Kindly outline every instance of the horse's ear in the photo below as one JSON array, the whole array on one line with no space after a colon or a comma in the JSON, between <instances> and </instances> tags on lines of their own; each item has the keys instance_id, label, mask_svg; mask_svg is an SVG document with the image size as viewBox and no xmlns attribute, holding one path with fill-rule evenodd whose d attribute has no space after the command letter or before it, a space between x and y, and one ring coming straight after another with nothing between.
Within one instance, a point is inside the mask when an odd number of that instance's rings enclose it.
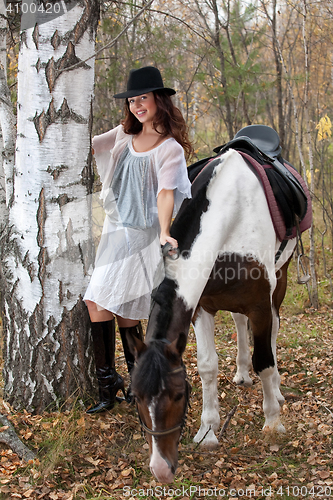
<instances>
[{"instance_id":1,"label":"horse's ear","mask_svg":"<svg viewBox=\"0 0 333 500\"><path fill-rule=\"evenodd\" d=\"M177 351L177 352L181 357L185 350L187 342L187 336L184 332L180 332L178 338L173 341L169 346L170 350Z\"/></svg>"},{"instance_id":2,"label":"horse's ear","mask_svg":"<svg viewBox=\"0 0 333 500\"><path fill-rule=\"evenodd\" d=\"M128 332L126 332L126 336L129 348L135 359L139 359L138 358L147 348L146 344L135 336Z\"/></svg>"}]
</instances>

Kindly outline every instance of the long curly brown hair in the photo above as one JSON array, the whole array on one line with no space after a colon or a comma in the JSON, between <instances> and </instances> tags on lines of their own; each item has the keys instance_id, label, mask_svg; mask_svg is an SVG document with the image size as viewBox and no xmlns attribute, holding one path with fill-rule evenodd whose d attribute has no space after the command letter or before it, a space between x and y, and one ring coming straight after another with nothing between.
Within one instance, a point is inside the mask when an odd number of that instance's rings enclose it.
<instances>
[{"instance_id":1,"label":"long curly brown hair","mask_svg":"<svg viewBox=\"0 0 333 500\"><path fill-rule=\"evenodd\" d=\"M166 92L157 90L158 91L153 91L157 107L157 111L153 123L153 128L164 137L171 136L183 147L187 161L194 155L194 150L188 135L188 128L180 110L174 105L171 98ZM127 99L125 101L125 117L122 123L124 128L124 133L136 135L142 130L142 125L129 109L129 103Z\"/></svg>"}]
</instances>

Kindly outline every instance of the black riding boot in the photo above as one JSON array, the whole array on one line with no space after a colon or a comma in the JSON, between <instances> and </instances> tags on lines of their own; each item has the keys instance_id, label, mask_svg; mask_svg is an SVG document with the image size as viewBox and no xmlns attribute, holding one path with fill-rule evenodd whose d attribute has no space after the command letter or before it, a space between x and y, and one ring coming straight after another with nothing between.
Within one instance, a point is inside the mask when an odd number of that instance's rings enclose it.
<instances>
[{"instance_id":1,"label":"black riding boot","mask_svg":"<svg viewBox=\"0 0 333 500\"><path fill-rule=\"evenodd\" d=\"M124 382L122 377L115 370L115 319L103 322L92 322L92 334L96 368L96 372L99 390L99 401L97 405L87 410L88 415L112 409L115 403L117 392L121 389L125 398Z\"/></svg>"},{"instance_id":2,"label":"black riding boot","mask_svg":"<svg viewBox=\"0 0 333 500\"><path fill-rule=\"evenodd\" d=\"M129 348L126 334L129 333L133 335L142 341L143 341L143 334L141 322L138 323L138 324L132 327L120 327L119 329L123 346L124 353L127 366L129 375L134 367L134 361L135 361L134 357ZM127 391L126 399L129 403L133 401L133 396L131 392L131 383Z\"/></svg>"}]
</instances>

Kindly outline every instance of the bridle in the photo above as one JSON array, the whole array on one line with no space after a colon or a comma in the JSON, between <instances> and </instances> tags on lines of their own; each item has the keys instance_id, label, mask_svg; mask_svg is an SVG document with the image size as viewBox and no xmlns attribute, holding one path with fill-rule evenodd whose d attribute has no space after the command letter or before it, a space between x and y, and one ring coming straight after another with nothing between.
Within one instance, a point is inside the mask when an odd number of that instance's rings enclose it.
<instances>
[{"instance_id":1,"label":"bridle","mask_svg":"<svg viewBox=\"0 0 333 500\"><path fill-rule=\"evenodd\" d=\"M184 415L181 422L177 425L171 428L161 431L155 431L146 426L141 417L137 406L137 411L141 427L143 431L150 435L154 437L162 437L170 434L176 431L180 430L181 434L185 425L187 416L188 409L190 406L189 401L191 389L191 386L187 378L185 365L184 367L183 363L181 366L172 370L168 372L170 376L171 375L179 373L183 371L185 374L186 391L185 396L185 402Z\"/></svg>"}]
</instances>

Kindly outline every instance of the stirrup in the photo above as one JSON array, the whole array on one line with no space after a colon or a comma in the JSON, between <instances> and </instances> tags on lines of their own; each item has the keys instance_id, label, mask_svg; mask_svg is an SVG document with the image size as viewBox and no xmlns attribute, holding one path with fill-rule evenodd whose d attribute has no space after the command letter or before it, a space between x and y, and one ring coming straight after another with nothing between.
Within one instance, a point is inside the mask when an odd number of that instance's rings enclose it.
<instances>
[{"instance_id":1,"label":"stirrup","mask_svg":"<svg viewBox=\"0 0 333 500\"><path fill-rule=\"evenodd\" d=\"M307 284L309 281L311 277L309 273L307 272L307 268L308 266L303 263L302 259L307 259L309 262L309 257L306 256L302 254L299 254L297 260L297 280L298 284ZM300 268L301 268L303 275L302 277L300 274Z\"/></svg>"}]
</instances>

